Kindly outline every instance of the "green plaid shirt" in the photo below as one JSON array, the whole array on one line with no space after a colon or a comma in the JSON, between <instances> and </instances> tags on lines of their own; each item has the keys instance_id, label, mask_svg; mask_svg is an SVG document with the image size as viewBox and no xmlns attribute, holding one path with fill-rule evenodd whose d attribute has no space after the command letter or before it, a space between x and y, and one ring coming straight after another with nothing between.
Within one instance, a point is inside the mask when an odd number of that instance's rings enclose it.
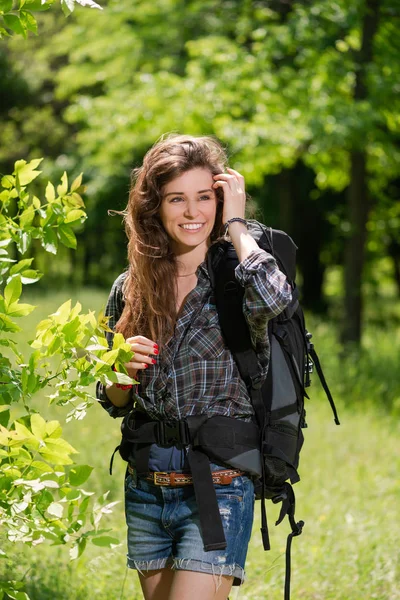
<instances>
[{"instance_id":1,"label":"green plaid shirt","mask_svg":"<svg viewBox=\"0 0 400 600\"><path fill-rule=\"evenodd\" d=\"M144 370L138 370L137 378L140 383L132 394L130 402L123 408L115 407L107 398L104 385L97 383L97 398L112 417L121 417L129 412L134 404L143 409L152 419L170 422L195 414L220 415L249 420L254 413L249 395L229 348L225 345L220 328L214 296L205 262L197 270L198 284L188 295L176 324L175 333L156 358L157 363ZM280 271L273 256L259 248L236 267L235 275L237 280L245 289L243 311L249 326L262 377L266 377L269 363L270 351L267 329L269 320L283 311L291 299L291 289L284 274ZM106 315L110 316L109 326L113 329L121 314L124 304L122 288L126 272L117 278L112 287L106 309ZM113 334L108 332L107 337L111 347Z\"/></svg>"}]
</instances>

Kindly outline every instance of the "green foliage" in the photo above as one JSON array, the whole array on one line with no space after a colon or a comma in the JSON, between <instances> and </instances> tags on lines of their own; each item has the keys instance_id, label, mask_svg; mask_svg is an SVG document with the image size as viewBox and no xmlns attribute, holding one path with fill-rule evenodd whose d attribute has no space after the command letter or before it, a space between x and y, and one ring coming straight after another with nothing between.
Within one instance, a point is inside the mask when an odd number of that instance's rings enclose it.
<instances>
[{"instance_id":1,"label":"green foliage","mask_svg":"<svg viewBox=\"0 0 400 600\"><path fill-rule=\"evenodd\" d=\"M47 49L50 57L68 56L66 66L57 71L57 96L69 102L65 117L71 124L80 126L77 139L81 154L89 158L88 163L111 175L118 164L124 170L130 164L132 147L143 151L166 131L188 131L192 133L214 133L228 143L239 167L250 184L260 185L264 176L292 166L300 159L314 170L318 187L343 190L349 182L349 151L354 148L367 149L372 189L382 189L396 173L400 159L395 137L399 130L399 103L396 85L399 75L399 64L392 50L395 26L390 14L383 9L371 70L368 74L368 99L362 102L354 101L355 72L359 67L363 2L316 0L311 6L294 1L284 20L271 8L254 3L230 3L229 10L234 19L227 19L225 4L211 0L201 3L193 1L181 3L179 12L175 2L108 3L106 22L101 14L81 14L78 22L71 22L56 37L58 42Z\"/></svg>"},{"instance_id":2,"label":"green foliage","mask_svg":"<svg viewBox=\"0 0 400 600\"><path fill-rule=\"evenodd\" d=\"M10 0L0 0L0 38L10 36L15 34L20 35L26 39L29 31L37 35L38 31L37 21L34 13L46 11L54 4L54 0L23 0L22 2ZM92 8L102 9L102 7L92 0L61 0L61 5L64 13L67 17L74 11L75 3Z\"/></svg>"},{"instance_id":3,"label":"green foliage","mask_svg":"<svg viewBox=\"0 0 400 600\"><path fill-rule=\"evenodd\" d=\"M356 149L366 152L371 204L378 209L371 214L370 230L376 249L369 257L372 263L381 252L387 252L386 235L376 224L389 221L388 189L398 174L400 154L397 140L400 126L398 39L398 0L381 0L379 22L371 59L366 70L367 97L361 101L355 99L356 74L360 72L363 17L366 0L352 2L325 0L262 3L232 0L144 1L111 0L104 11L81 10L62 22L52 10L42 16L45 36L27 39L23 50L17 40L10 40L8 57L16 88L20 76L30 92L16 95L15 105L0 121L0 149L0 162L21 155L35 157L41 147L52 157L50 177L58 177L61 170L84 168L89 182L91 221L87 224L78 259L80 280L100 282L105 273L117 270L126 256L117 252L112 257L97 247L98 236L120 248L119 221L105 219L108 208L124 208L130 167L139 165L144 152L164 133L171 131L218 135L228 147L232 165L243 172L253 197L267 208L275 204L273 225L286 229L288 224L279 222L280 184L274 192L270 182L279 174L301 164L311 170L314 186L307 201L311 214L313 203L331 225L333 240L325 240L324 254L331 261L341 261L344 241L352 230L344 205L344 193L349 182L350 154ZM299 202L295 183L292 204L296 209ZM334 190L335 201L323 201Z\"/></svg>"},{"instance_id":4,"label":"green foliage","mask_svg":"<svg viewBox=\"0 0 400 600\"><path fill-rule=\"evenodd\" d=\"M47 540L55 544L69 544L71 559L81 556L89 540L97 546L111 547L119 542L99 526L102 516L110 512L115 502L107 502L107 492L92 503L92 493L81 488L93 469L87 465L76 465L72 457L77 451L63 438L60 423L55 420L46 421L32 406L32 399L41 389L47 393L51 403L70 406L67 419L82 419L95 399L89 386L99 379L106 383L117 381L127 383L132 381L126 374L113 372L112 365L127 362L133 354L121 336L116 335L113 348L109 348L103 332L108 329L107 320L101 312L96 318L93 310L82 314L80 302L72 306L70 299L37 325L35 338L31 341L29 356L23 356L18 345L10 335L22 330L15 320L29 315L36 306L20 302L23 286L38 281L42 274L32 267L33 258L13 259L15 249L21 256L27 253L33 240L37 240L48 253L55 254L59 246L76 247L76 240L73 227L87 219L81 194L83 188L81 174L69 187L67 173L56 188L51 182L47 183L44 202L30 192L30 186L40 173L37 169L42 159L37 159L28 163L23 160L16 161L13 173L2 178L0 197L0 279L3 289L0 299L0 346L3 350L0 355L0 521L9 541L34 546ZM20 588L10 581L0 585L0 593L7 593L10 598L28 598ZM12 409L16 405L25 412L16 419Z\"/></svg>"}]
</instances>

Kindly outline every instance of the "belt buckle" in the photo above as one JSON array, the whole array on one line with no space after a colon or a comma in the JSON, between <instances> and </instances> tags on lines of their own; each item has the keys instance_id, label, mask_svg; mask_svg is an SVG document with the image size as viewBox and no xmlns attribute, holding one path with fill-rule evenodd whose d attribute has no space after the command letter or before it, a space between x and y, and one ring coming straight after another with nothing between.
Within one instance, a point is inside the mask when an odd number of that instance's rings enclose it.
<instances>
[{"instance_id":1,"label":"belt buckle","mask_svg":"<svg viewBox=\"0 0 400 600\"><path fill-rule=\"evenodd\" d=\"M153 472L153 481L154 485L161 486L166 486L170 485L170 474L166 472ZM160 477L161 477L161 481L156 480Z\"/></svg>"}]
</instances>

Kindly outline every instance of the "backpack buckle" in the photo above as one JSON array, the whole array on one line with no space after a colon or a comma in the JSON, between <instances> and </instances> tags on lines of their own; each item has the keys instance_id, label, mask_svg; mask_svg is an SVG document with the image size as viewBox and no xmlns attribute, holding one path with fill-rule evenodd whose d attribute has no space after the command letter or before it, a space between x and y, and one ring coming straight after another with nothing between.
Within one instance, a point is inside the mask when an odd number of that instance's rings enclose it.
<instances>
[{"instance_id":1,"label":"backpack buckle","mask_svg":"<svg viewBox=\"0 0 400 600\"><path fill-rule=\"evenodd\" d=\"M157 427L157 433L158 443L163 446L173 445L177 443L181 444L185 446L189 444L190 440L188 427L187 422L183 420L179 420L171 424L167 424L160 421Z\"/></svg>"}]
</instances>

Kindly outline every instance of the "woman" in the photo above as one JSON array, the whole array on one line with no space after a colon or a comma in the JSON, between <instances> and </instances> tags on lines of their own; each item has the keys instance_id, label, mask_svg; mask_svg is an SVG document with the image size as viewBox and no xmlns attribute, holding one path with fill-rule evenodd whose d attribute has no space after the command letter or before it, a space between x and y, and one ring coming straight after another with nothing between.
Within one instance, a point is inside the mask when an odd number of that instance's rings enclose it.
<instances>
[{"instance_id":1,"label":"woman","mask_svg":"<svg viewBox=\"0 0 400 600\"><path fill-rule=\"evenodd\" d=\"M272 256L260 249L246 228L244 177L229 167L222 146L214 138L173 135L157 143L145 156L142 167L135 171L127 208L124 214L128 239L129 270L118 277L112 288L107 308L111 329L122 333L135 355L125 366L128 374L140 383L136 388L114 384L106 387L98 383L98 398L113 417L124 416L134 407L149 420L173 424L198 415L223 416L250 421L254 415L249 396L230 351L223 342L205 258L210 245L224 233L228 233L240 261L235 274L238 281L245 288L244 309L263 376L267 374L269 355L267 328L269 319L280 313L291 300L290 288ZM233 583L240 584L244 578L244 566L253 520L254 489L251 477L225 463L210 463L226 544L225 548L205 550L207 532L196 501L190 465L190 446L176 442L148 444L145 473L139 459L144 445L136 445L130 457L126 480L126 518L128 530L128 566L137 569L145 600L226 600Z\"/></svg>"}]
</instances>

